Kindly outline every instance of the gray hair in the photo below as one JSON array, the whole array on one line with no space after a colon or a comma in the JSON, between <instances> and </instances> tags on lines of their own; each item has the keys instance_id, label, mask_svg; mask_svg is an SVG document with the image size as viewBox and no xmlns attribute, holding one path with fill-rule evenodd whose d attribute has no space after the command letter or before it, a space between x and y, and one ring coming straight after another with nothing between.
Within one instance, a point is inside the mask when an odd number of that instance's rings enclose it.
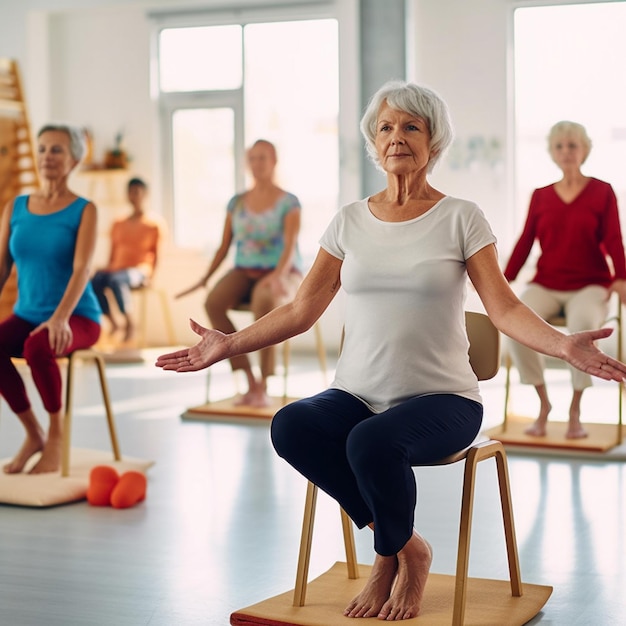
<instances>
[{"instance_id":1,"label":"gray hair","mask_svg":"<svg viewBox=\"0 0 626 626\"><path fill-rule=\"evenodd\" d=\"M454 134L447 105L439 95L429 88L405 81L393 80L384 84L371 98L360 123L360 128L366 142L366 147L368 155L377 168L381 169L375 145L377 118L380 108L385 101L390 107L424 119L427 123L431 138L430 143L431 155L427 170L429 174L452 142Z\"/></svg>"},{"instance_id":2,"label":"gray hair","mask_svg":"<svg viewBox=\"0 0 626 626\"><path fill-rule=\"evenodd\" d=\"M80 161L84 156L86 149L86 144L83 130L77 127L66 124L60 124L50 123L41 127L37 135L38 139L44 132L62 132L66 134L70 141L70 151L71 155L76 161Z\"/></svg>"},{"instance_id":3,"label":"gray hair","mask_svg":"<svg viewBox=\"0 0 626 626\"><path fill-rule=\"evenodd\" d=\"M592 147L592 142L588 135L584 126L578 123L566 120L558 122L552 126L547 137L548 143L548 148L551 154L553 144L557 138L559 138L565 135L572 135L578 139L582 144L585 151L583 162L587 159Z\"/></svg>"}]
</instances>

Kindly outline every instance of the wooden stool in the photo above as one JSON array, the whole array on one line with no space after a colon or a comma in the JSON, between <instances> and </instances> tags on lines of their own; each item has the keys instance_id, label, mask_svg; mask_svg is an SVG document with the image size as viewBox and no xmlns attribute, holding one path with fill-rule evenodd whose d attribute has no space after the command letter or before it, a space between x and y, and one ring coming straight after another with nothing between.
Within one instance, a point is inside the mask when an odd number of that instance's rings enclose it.
<instances>
[{"instance_id":1,"label":"wooden stool","mask_svg":"<svg viewBox=\"0 0 626 626\"><path fill-rule=\"evenodd\" d=\"M316 351L325 386L327 383L327 364L326 353L319 321L314 324L313 328L315 335ZM288 377L291 347L289 339L282 343L283 382L283 401L286 402L288 397ZM210 402L211 367L207 371L206 394L206 403ZM251 312L250 304L244 303L231 310L241 312Z\"/></svg>"},{"instance_id":2,"label":"wooden stool","mask_svg":"<svg viewBox=\"0 0 626 626\"><path fill-rule=\"evenodd\" d=\"M71 444L71 428L73 404L74 369L78 361L92 361L97 367L100 385L114 460L120 461L121 457L114 418L111 406L105 371L105 362L103 356L92 349L80 349L73 352L66 357L61 357L56 360L60 364L66 361L67 367L62 438L61 477L69 477ZM15 364L26 364L24 358L13 358Z\"/></svg>"},{"instance_id":3,"label":"wooden stool","mask_svg":"<svg viewBox=\"0 0 626 626\"><path fill-rule=\"evenodd\" d=\"M105 362L102 355L92 349L83 349L72 352L67 358L67 374L65 400L65 411L63 423L62 458L61 473L62 477L69 477L71 441L71 427L73 403L73 393L74 369L77 361L92 361L97 367L101 391L107 422L114 460L119 461L121 457L116 430L105 373Z\"/></svg>"},{"instance_id":4,"label":"wooden stool","mask_svg":"<svg viewBox=\"0 0 626 626\"><path fill-rule=\"evenodd\" d=\"M508 421L511 414L510 406L511 400L511 369L513 366L512 357L506 352L504 356L504 364L506 371L505 385L504 416L502 427L502 433L507 432ZM614 323L616 327L616 356L617 360L622 361L623 353L622 344L623 340L622 321L622 304L617 298L617 311L605 320L603 326L610 323ZM616 445L621 445L623 441L623 397L624 383L620 381L617 385L617 422ZM546 320L549 324L558 328L567 328L567 322L563 313Z\"/></svg>"},{"instance_id":5,"label":"wooden stool","mask_svg":"<svg viewBox=\"0 0 626 626\"><path fill-rule=\"evenodd\" d=\"M138 345L141 349L147 346L148 301L149 294L154 294L159 300L169 343L168 345L177 345L176 336L167 293L162 289L149 285L133 288L132 292L138 295L139 301L139 330Z\"/></svg>"}]
</instances>

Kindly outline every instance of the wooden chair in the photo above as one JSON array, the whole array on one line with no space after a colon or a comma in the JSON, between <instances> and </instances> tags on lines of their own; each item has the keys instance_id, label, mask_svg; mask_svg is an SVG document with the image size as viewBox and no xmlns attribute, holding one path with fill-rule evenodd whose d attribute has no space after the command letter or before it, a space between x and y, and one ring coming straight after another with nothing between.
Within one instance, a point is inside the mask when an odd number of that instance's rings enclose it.
<instances>
[{"instance_id":1,"label":"wooden chair","mask_svg":"<svg viewBox=\"0 0 626 626\"><path fill-rule=\"evenodd\" d=\"M512 415L511 410L511 370L513 366L512 358L506 351L503 359L506 372L505 384L504 417L502 427L503 434L507 430L509 417ZM616 356L617 360L622 361L623 354L622 311L622 306L618 298L616 305L616 311L605 320L603 326L610 324L615 324L616 330L615 334L616 342ZM616 445L621 445L623 441L623 397L624 383L620 382L617 386L617 428ZM560 328L567 328L566 319L563 310L557 315L547 320L550 325Z\"/></svg>"},{"instance_id":2,"label":"wooden chair","mask_svg":"<svg viewBox=\"0 0 626 626\"><path fill-rule=\"evenodd\" d=\"M316 352L325 385L327 382L327 367L326 350L324 344L320 325L319 321L314 324L313 329L315 334ZM290 340L286 340L282 344L283 383L283 402L286 402L288 398L288 380L291 351L291 347ZM210 403L211 367L207 371L206 394L206 403ZM232 310L238 312L252 312L249 303L242 303Z\"/></svg>"},{"instance_id":3,"label":"wooden chair","mask_svg":"<svg viewBox=\"0 0 626 626\"><path fill-rule=\"evenodd\" d=\"M499 441L489 440L471 446L467 449L431 465L444 465L465 461L456 571L452 625L457 626L464 624L467 590L470 540L477 465L485 460L495 457L503 519L512 597L522 597L522 586L515 533L506 454L503 446ZM466 312L466 324L470 344L469 355L471 364L479 380L491 379L498 372L500 364L499 352L500 342L499 333L485 314ZM317 487L309 481L307 490L293 604L300 607L305 603L317 492ZM348 578L355 579L359 577L352 522L345 512L341 510L342 525L347 564Z\"/></svg>"},{"instance_id":4,"label":"wooden chair","mask_svg":"<svg viewBox=\"0 0 626 626\"><path fill-rule=\"evenodd\" d=\"M98 373L101 391L114 460L121 461L121 456L105 372L105 362L103 356L93 349L81 349L73 352L66 357L58 358L59 363L67 363L63 425L62 453L61 466L61 477L69 477L71 445L71 430L73 411L73 397L75 368L78 363L89 361L96 365ZM24 359L16 358L14 362L25 363Z\"/></svg>"},{"instance_id":5,"label":"wooden chair","mask_svg":"<svg viewBox=\"0 0 626 626\"><path fill-rule=\"evenodd\" d=\"M73 394L75 367L78 361L91 361L96 365L98 373L101 391L114 460L119 461L121 457L115 424L113 415L105 372L105 362L102 355L92 349L83 349L72 352L67 358L67 375L65 397L65 411L63 423L62 459L61 474L64 478L69 476L71 443L71 428L73 405Z\"/></svg>"},{"instance_id":6,"label":"wooden chair","mask_svg":"<svg viewBox=\"0 0 626 626\"><path fill-rule=\"evenodd\" d=\"M147 346L148 305L148 299L155 296L160 304L162 316L167 334L169 345L177 345L176 335L167 293L164 289L158 288L151 285L143 285L132 289L132 292L137 295L138 301L139 317L138 332L138 347L143 348Z\"/></svg>"}]
</instances>

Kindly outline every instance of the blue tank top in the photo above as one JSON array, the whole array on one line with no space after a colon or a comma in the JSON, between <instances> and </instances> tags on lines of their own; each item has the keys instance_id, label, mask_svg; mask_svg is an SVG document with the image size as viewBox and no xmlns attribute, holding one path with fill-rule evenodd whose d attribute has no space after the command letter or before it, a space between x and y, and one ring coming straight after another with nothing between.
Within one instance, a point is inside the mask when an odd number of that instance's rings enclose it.
<instances>
[{"instance_id":1,"label":"blue tank top","mask_svg":"<svg viewBox=\"0 0 626 626\"><path fill-rule=\"evenodd\" d=\"M78 198L62 210L46 215L39 215L31 213L28 208L28 194L15 198L10 226L9 249L17 269L17 288L18 296L14 308L14 313L29 322L37 325L49 319L56 309L64 294L72 273L77 235L84 208L89 202L83 198ZM88 283L73 313L100 323L101 310L91 284Z\"/></svg>"}]
</instances>

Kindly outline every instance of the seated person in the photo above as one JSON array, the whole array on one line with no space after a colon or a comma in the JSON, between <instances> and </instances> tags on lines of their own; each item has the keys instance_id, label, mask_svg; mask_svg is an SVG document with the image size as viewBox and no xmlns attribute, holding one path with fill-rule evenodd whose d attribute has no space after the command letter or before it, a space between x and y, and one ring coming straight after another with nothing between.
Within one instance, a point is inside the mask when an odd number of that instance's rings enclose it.
<instances>
[{"instance_id":1,"label":"seated person","mask_svg":"<svg viewBox=\"0 0 626 626\"><path fill-rule=\"evenodd\" d=\"M132 207L132 212L128 217L114 221L111 232L111 247L109 261L106 267L98 270L92 278L92 284L104 315L109 320L112 335L120 329L112 313L105 292L107 288L112 292L119 311L125 320L123 340L128 341L132 339L135 327L132 315L132 304L131 289L148 285L156 267L159 246L164 230L161 220L146 214L144 207L148 189L145 182L138 178L132 178L128 184L128 199Z\"/></svg>"},{"instance_id":2,"label":"seated person","mask_svg":"<svg viewBox=\"0 0 626 626\"><path fill-rule=\"evenodd\" d=\"M205 301L205 308L213 328L226 333L235 332L235 327L227 312L241 304L249 304L256 320L280 305L293 299L302 279L302 261L298 245L301 206L298 197L280 187L274 182L277 155L275 146L267 140L259 139L246 151L247 165L254 181L251 188L235 195L228 204L221 243L204 275L194 285L178 294L177 299L205 286L224 261L232 244L236 244L235 264L211 289ZM260 379L255 378L248 355L238 355L230 360L233 371L242 369L246 376L248 390L236 403L256 407L270 406L271 401L267 393L267 378L274 374L275 346L265 346L260 352Z\"/></svg>"},{"instance_id":3,"label":"seated person","mask_svg":"<svg viewBox=\"0 0 626 626\"><path fill-rule=\"evenodd\" d=\"M38 132L36 149L37 163L41 188L28 195L21 195L7 202L3 209L0 224L0 293L4 287L13 267L18 271L17 300L10 315L0 323L0 394L25 429L25 440L13 458L2 468L6 474L21 473L33 456L41 452L40 457L28 471L35 474L57 472L61 464L63 426L62 377L56 358L93 345L99 339L101 312L88 279L96 241L97 210L92 202L79 196L68 187L68 178L83 156L85 148L82 131L72 126L48 123ZM13 362L12 357L23 357L28 364L33 381L49 419L47 433L36 415L23 378Z\"/></svg>"}]
</instances>

